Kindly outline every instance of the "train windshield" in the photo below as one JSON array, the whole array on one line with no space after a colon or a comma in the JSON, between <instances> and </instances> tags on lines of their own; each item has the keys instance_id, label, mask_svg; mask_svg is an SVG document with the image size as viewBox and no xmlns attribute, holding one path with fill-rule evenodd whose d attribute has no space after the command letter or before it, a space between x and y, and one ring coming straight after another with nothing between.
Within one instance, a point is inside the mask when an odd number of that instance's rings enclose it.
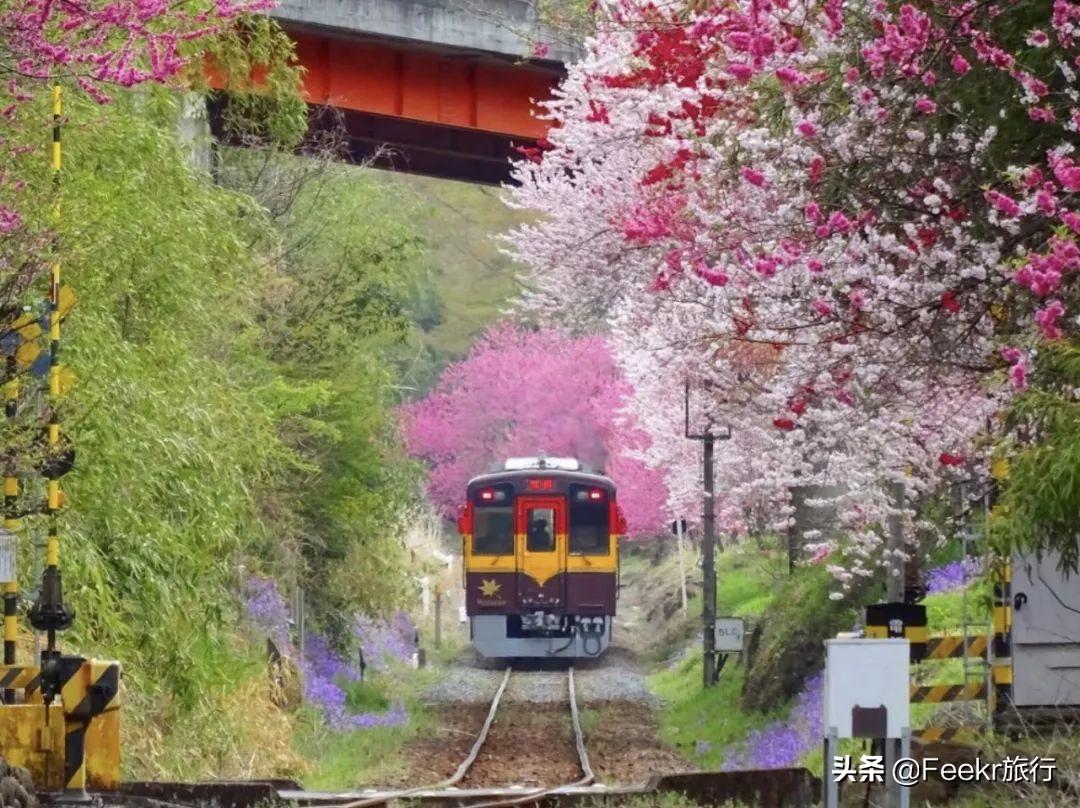
<instances>
[{"instance_id":1,"label":"train windshield","mask_svg":"<svg viewBox=\"0 0 1080 808\"><path fill-rule=\"evenodd\" d=\"M609 505L607 493L599 489L576 485L570 487L569 530L569 553L580 555L605 555L610 552L609 533Z\"/></svg>"},{"instance_id":2,"label":"train windshield","mask_svg":"<svg viewBox=\"0 0 1080 808\"><path fill-rule=\"evenodd\" d=\"M513 510L512 506L489 506L475 508L473 523L473 553L479 555L514 555Z\"/></svg>"},{"instance_id":3,"label":"train windshield","mask_svg":"<svg viewBox=\"0 0 1080 808\"><path fill-rule=\"evenodd\" d=\"M555 509L545 507L543 508L529 508L527 512L527 552L547 552L555 550Z\"/></svg>"}]
</instances>

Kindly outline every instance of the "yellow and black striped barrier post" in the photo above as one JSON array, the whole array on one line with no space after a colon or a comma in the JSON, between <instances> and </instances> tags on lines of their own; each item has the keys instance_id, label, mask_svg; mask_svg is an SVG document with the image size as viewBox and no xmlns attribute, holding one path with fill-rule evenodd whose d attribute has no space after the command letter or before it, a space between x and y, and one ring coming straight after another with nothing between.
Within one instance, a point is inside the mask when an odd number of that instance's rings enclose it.
<instances>
[{"instance_id":1,"label":"yellow and black striped barrier post","mask_svg":"<svg viewBox=\"0 0 1080 808\"><path fill-rule=\"evenodd\" d=\"M91 660L67 656L59 658L60 693L65 715L65 760L63 801L87 801L87 732L94 717L119 709L120 664L114 662Z\"/></svg>"},{"instance_id":2,"label":"yellow and black striped barrier post","mask_svg":"<svg viewBox=\"0 0 1080 808\"><path fill-rule=\"evenodd\" d=\"M48 420L46 457L42 466L47 488L47 533L45 565L38 599L30 610L30 621L36 630L47 632L47 648L42 653L42 669L46 671L51 660L57 657L56 632L70 627L74 615L63 601L62 579L59 568L60 547L59 538L59 517L62 501L59 478L62 473L60 422L61 373L60 360L60 290L61 266L58 240L54 240L48 300L49 328ZM54 215L57 226L60 221L60 205L62 94L59 85L53 87L52 166L55 198ZM42 690L46 705L50 704L57 692L46 675Z\"/></svg>"},{"instance_id":3,"label":"yellow and black striped barrier post","mask_svg":"<svg viewBox=\"0 0 1080 808\"><path fill-rule=\"evenodd\" d=\"M986 698L986 684L980 683L928 685L914 685L910 687L910 703L942 703L981 700Z\"/></svg>"},{"instance_id":4,"label":"yellow and black striped barrier post","mask_svg":"<svg viewBox=\"0 0 1080 808\"><path fill-rule=\"evenodd\" d=\"M3 582L3 660L5 666L15 665L16 661L18 586L13 569L8 580ZM11 535L9 541L16 541L21 529L21 522L18 511L19 479L17 472L18 459L14 455L7 457L4 477L4 528ZM5 391L5 416L11 425L17 416L20 387L17 359L13 350L6 358ZM3 689L3 702L12 705L15 701L15 690ZM15 547L8 548L14 560Z\"/></svg>"},{"instance_id":5,"label":"yellow and black striped barrier post","mask_svg":"<svg viewBox=\"0 0 1080 808\"><path fill-rule=\"evenodd\" d=\"M960 634L929 638L925 660L933 660L970 657L984 657L987 649L987 637L983 635L970 636L966 638Z\"/></svg>"},{"instance_id":6,"label":"yellow and black striped barrier post","mask_svg":"<svg viewBox=\"0 0 1080 808\"><path fill-rule=\"evenodd\" d=\"M917 664L927 660L943 660L968 657L985 657L991 639L985 635L964 635L929 636L925 607L916 604L886 603L867 606L865 614L865 637L882 639L896 637L907 638L911 646L910 662ZM909 691L909 701L913 704L932 704L965 701L990 700L994 691L985 682L976 682L921 685L911 684ZM962 741L975 736L970 726L953 727L929 726L912 732L912 737L924 743ZM999 636L996 632L993 638L994 648L1000 647ZM995 612L995 633L998 629L997 610Z\"/></svg>"},{"instance_id":7,"label":"yellow and black striped barrier post","mask_svg":"<svg viewBox=\"0 0 1080 808\"><path fill-rule=\"evenodd\" d=\"M12 710L30 710L13 719L0 722L0 735L5 741L4 753L12 760L30 768L39 787L47 790L60 789L61 793L53 799L58 803L81 803L90 801L87 786L109 791L117 790L121 778L119 717L121 666L115 661L89 660L76 656L54 655L42 668L31 666L0 666L0 688L22 690L24 704L14 706ZM40 709L42 686L53 688L63 706ZM27 743L27 727L38 740ZM51 730L47 714L56 709Z\"/></svg>"},{"instance_id":8,"label":"yellow and black striped barrier post","mask_svg":"<svg viewBox=\"0 0 1080 808\"><path fill-rule=\"evenodd\" d=\"M1010 705L1013 679L1011 652L1012 611L1013 607L1011 587L1011 561L1003 558L995 567L993 571L994 603L993 614L993 634L991 664L992 698L992 714L1004 711Z\"/></svg>"},{"instance_id":9,"label":"yellow and black striped barrier post","mask_svg":"<svg viewBox=\"0 0 1080 808\"><path fill-rule=\"evenodd\" d=\"M3 593L3 664L12 667L17 661L18 613L19 591L17 577L17 556L22 524L19 501L20 491L20 466L23 461L21 443L16 426L22 389L20 374L41 352L37 341L42 332L37 318L24 311L6 327L10 330L5 334L4 413L11 433L4 463L3 481L4 495L3 525L5 530L4 545L1 551L3 573L0 577ZM15 703L15 690L3 689L3 702L9 704Z\"/></svg>"},{"instance_id":10,"label":"yellow and black striped barrier post","mask_svg":"<svg viewBox=\"0 0 1080 808\"><path fill-rule=\"evenodd\" d=\"M55 254L51 267L49 293L50 332L49 349L49 393L48 454L52 456L59 450L60 433L59 407L60 389L60 335L59 296L61 267L59 254ZM50 568L58 575L59 559L59 529L60 491L58 479L47 479L47 500L48 530L46 550L46 576ZM55 85L53 92L52 170L56 194L56 219L60 220L60 174L62 167L61 136L62 106L61 88ZM50 651L55 638L50 637Z\"/></svg>"},{"instance_id":11,"label":"yellow and black striped barrier post","mask_svg":"<svg viewBox=\"0 0 1080 808\"><path fill-rule=\"evenodd\" d=\"M910 646L910 659L912 663L921 661L924 657L928 640L927 608L920 604L912 604L901 602L884 603L868 605L865 609L865 637L876 639L899 638L908 639Z\"/></svg>"}]
</instances>

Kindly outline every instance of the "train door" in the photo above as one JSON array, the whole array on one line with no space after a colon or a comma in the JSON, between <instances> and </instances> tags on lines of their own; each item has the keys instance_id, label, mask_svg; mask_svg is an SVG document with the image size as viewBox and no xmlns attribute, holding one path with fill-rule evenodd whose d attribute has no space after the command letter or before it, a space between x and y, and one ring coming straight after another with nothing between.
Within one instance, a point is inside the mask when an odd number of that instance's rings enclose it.
<instances>
[{"instance_id":1,"label":"train door","mask_svg":"<svg viewBox=\"0 0 1080 808\"><path fill-rule=\"evenodd\" d=\"M518 598L521 608L532 609L548 607L561 611L565 603L566 569L566 540L567 526L565 501L558 497L527 497L518 497L516 514L518 539L516 543L519 577Z\"/></svg>"}]
</instances>

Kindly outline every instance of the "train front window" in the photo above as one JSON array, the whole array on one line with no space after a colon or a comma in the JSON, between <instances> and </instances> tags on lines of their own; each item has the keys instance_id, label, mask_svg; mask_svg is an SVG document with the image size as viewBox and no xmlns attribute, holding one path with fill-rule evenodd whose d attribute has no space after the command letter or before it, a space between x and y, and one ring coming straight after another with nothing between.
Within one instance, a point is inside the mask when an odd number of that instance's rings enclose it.
<instances>
[{"instance_id":1,"label":"train front window","mask_svg":"<svg viewBox=\"0 0 1080 808\"><path fill-rule=\"evenodd\" d=\"M532 552L549 552L555 549L555 511L551 508L529 508L527 512L527 551Z\"/></svg>"},{"instance_id":2,"label":"train front window","mask_svg":"<svg viewBox=\"0 0 1080 808\"><path fill-rule=\"evenodd\" d=\"M475 509L473 520L473 553L477 555L510 555L514 554L513 507L479 507Z\"/></svg>"},{"instance_id":3,"label":"train front window","mask_svg":"<svg viewBox=\"0 0 1080 808\"><path fill-rule=\"evenodd\" d=\"M607 492L600 489L583 486L571 486L569 514L569 553L577 555L606 555L610 553L609 526L609 516L610 512Z\"/></svg>"}]
</instances>

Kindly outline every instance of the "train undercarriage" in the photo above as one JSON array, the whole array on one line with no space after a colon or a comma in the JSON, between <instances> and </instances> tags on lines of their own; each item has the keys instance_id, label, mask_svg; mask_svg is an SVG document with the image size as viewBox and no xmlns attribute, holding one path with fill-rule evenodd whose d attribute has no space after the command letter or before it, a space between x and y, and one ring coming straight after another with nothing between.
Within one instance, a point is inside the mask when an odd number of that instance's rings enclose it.
<instances>
[{"instance_id":1,"label":"train undercarriage","mask_svg":"<svg viewBox=\"0 0 1080 808\"><path fill-rule=\"evenodd\" d=\"M587 658L599 656L611 642L614 619L610 616L590 616L560 615L542 612L520 615L475 615L470 618L470 632L473 645L480 654L489 658Z\"/></svg>"}]
</instances>

